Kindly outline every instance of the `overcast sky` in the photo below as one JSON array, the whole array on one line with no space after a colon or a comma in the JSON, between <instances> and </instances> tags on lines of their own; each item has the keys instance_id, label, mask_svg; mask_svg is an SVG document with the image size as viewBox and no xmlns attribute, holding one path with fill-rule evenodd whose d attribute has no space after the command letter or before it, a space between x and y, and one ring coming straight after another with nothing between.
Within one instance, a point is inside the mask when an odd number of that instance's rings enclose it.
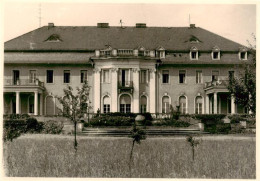
<instances>
[{"instance_id":1,"label":"overcast sky","mask_svg":"<svg viewBox=\"0 0 260 181\"><path fill-rule=\"evenodd\" d=\"M193 5L189 4L154 4L150 3L142 4L117 4L113 3L108 4L72 3L41 3L41 26L46 26L48 22L52 22L57 26L94 26L99 22L108 22L112 26L120 26L119 22L121 18L125 26L135 26L135 23L145 23L149 26L182 27L189 26L189 13L191 23L232 40L247 46L247 40L252 41L251 33L256 33L256 6L253 4L242 4L238 5L228 4L210 4L206 5L200 4ZM17 2L13 3L4 3L4 41L6 41L38 28L39 26L39 11L40 3L21 3Z\"/></svg>"}]
</instances>

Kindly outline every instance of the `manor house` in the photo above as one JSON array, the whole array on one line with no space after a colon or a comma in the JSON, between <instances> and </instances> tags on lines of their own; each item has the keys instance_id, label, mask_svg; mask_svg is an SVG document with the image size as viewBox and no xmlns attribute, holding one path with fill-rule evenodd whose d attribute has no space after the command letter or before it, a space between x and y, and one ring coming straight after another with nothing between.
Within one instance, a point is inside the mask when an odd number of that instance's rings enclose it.
<instances>
[{"instance_id":1,"label":"manor house","mask_svg":"<svg viewBox=\"0 0 260 181\"><path fill-rule=\"evenodd\" d=\"M143 22L131 27L113 27L106 23L99 23L95 26L56 26L52 23L48 24L4 43L4 114L58 115L60 105L55 96L63 96L63 90L68 84L74 88L80 87L86 80L91 87L90 92L90 101L86 103L94 107L88 111L96 113L99 109L101 113L116 112L128 112L141 113L146 112L162 114L169 113L171 106L178 106L182 114L222 114L244 113L246 109L234 103L234 98L229 92L227 88L229 77L239 75L241 65L248 61L249 51L240 44L196 26L192 24L188 27L148 27Z\"/></svg>"}]
</instances>

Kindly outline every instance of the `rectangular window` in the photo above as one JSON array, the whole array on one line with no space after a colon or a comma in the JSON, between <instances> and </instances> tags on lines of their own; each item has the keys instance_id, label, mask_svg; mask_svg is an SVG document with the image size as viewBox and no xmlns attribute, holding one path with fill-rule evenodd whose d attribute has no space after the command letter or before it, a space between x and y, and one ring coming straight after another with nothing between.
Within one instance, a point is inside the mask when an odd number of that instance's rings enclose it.
<instances>
[{"instance_id":1,"label":"rectangular window","mask_svg":"<svg viewBox=\"0 0 260 181\"><path fill-rule=\"evenodd\" d=\"M219 59L219 52L213 52L213 59Z\"/></svg>"},{"instance_id":2,"label":"rectangular window","mask_svg":"<svg viewBox=\"0 0 260 181\"><path fill-rule=\"evenodd\" d=\"M196 103L195 113L198 114L202 114L202 103Z\"/></svg>"},{"instance_id":3,"label":"rectangular window","mask_svg":"<svg viewBox=\"0 0 260 181\"><path fill-rule=\"evenodd\" d=\"M13 70L13 84L15 85L19 85L20 78L18 77L20 77L19 74L20 76L19 70Z\"/></svg>"},{"instance_id":4,"label":"rectangular window","mask_svg":"<svg viewBox=\"0 0 260 181\"><path fill-rule=\"evenodd\" d=\"M141 108L140 112L142 113L146 113L147 108L145 107L148 105L141 105L140 110Z\"/></svg>"},{"instance_id":5,"label":"rectangular window","mask_svg":"<svg viewBox=\"0 0 260 181\"><path fill-rule=\"evenodd\" d=\"M102 72L103 76L102 74L103 79L103 83L109 83L110 78L109 77L109 70L107 69L103 69Z\"/></svg>"},{"instance_id":6,"label":"rectangular window","mask_svg":"<svg viewBox=\"0 0 260 181\"><path fill-rule=\"evenodd\" d=\"M197 53L199 52L194 51L192 52L191 53L191 59L197 59Z\"/></svg>"},{"instance_id":7,"label":"rectangular window","mask_svg":"<svg viewBox=\"0 0 260 181\"><path fill-rule=\"evenodd\" d=\"M138 51L138 56L144 56L144 51Z\"/></svg>"},{"instance_id":8,"label":"rectangular window","mask_svg":"<svg viewBox=\"0 0 260 181\"><path fill-rule=\"evenodd\" d=\"M217 81L219 76L219 71L214 71L216 70L212 71L212 81Z\"/></svg>"},{"instance_id":9,"label":"rectangular window","mask_svg":"<svg viewBox=\"0 0 260 181\"><path fill-rule=\"evenodd\" d=\"M179 73L179 83L185 83L186 79L185 81L186 74L186 71L184 70L180 70Z\"/></svg>"},{"instance_id":10,"label":"rectangular window","mask_svg":"<svg viewBox=\"0 0 260 181\"><path fill-rule=\"evenodd\" d=\"M47 70L46 75L47 73L47 77L46 80L47 78L46 82L49 83L53 83L53 70Z\"/></svg>"},{"instance_id":11,"label":"rectangular window","mask_svg":"<svg viewBox=\"0 0 260 181\"><path fill-rule=\"evenodd\" d=\"M70 70L64 70L64 83L70 83Z\"/></svg>"},{"instance_id":12,"label":"rectangular window","mask_svg":"<svg viewBox=\"0 0 260 181\"><path fill-rule=\"evenodd\" d=\"M245 60L246 58L246 52L241 52L240 55L241 60Z\"/></svg>"},{"instance_id":13,"label":"rectangular window","mask_svg":"<svg viewBox=\"0 0 260 181\"><path fill-rule=\"evenodd\" d=\"M87 82L87 70L81 70L81 78L80 82L83 83Z\"/></svg>"},{"instance_id":14,"label":"rectangular window","mask_svg":"<svg viewBox=\"0 0 260 181\"><path fill-rule=\"evenodd\" d=\"M162 79L163 83L169 83L169 70L164 70L162 71L162 75L163 81Z\"/></svg>"},{"instance_id":15,"label":"rectangular window","mask_svg":"<svg viewBox=\"0 0 260 181\"><path fill-rule=\"evenodd\" d=\"M81 106L81 110L83 113L87 113L88 109L88 103L82 103Z\"/></svg>"},{"instance_id":16,"label":"rectangular window","mask_svg":"<svg viewBox=\"0 0 260 181\"><path fill-rule=\"evenodd\" d=\"M125 104L120 104L120 111L121 113L125 113Z\"/></svg>"},{"instance_id":17,"label":"rectangular window","mask_svg":"<svg viewBox=\"0 0 260 181\"><path fill-rule=\"evenodd\" d=\"M186 112L186 103L180 103L180 112L183 114L187 113Z\"/></svg>"},{"instance_id":18,"label":"rectangular window","mask_svg":"<svg viewBox=\"0 0 260 181\"><path fill-rule=\"evenodd\" d=\"M126 113L130 113L131 111L131 104L126 104Z\"/></svg>"},{"instance_id":19,"label":"rectangular window","mask_svg":"<svg viewBox=\"0 0 260 181\"><path fill-rule=\"evenodd\" d=\"M140 82L143 83L147 83L147 70L141 70L141 75L140 73L141 78Z\"/></svg>"},{"instance_id":20,"label":"rectangular window","mask_svg":"<svg viewBox=\"0 0 260 181\"><path fill-rule=\"evenodd\" d=\"M228 71L229 75L229 80L235 79L234 78L234 71Z\"/></svg>"},{"instance_id":21,"label":"rectangular window","mask_svg":"<svg viewBox=\"0 0 260 181\"><path fill-rule=\"evenodd\" d=\"M110 104L104 104L104 107L103 112L106 113L110 113Z\"/></svg>"},{"instance_id":22,"label":"rectangular window","mask_svg":"<svg viewBox=\"0 0 260 181\"><path fill-rule=\"evenodd\" d=\"M170 111L169 107L170 108L169 102L163 102L162 109L162 113L169 113Z\"/></svg>"},{"instance_id":23,"label":"rectangular window","mask_svg":"<svg viewBox=\"0 0 260 181\"><path fill-rule=\"evenodd\" d=\"M30 70L29 73L29 83L35 83L36 81L36 70Z\"/></svg>"},{"instance_id":24,"label":"rectangular window","mask_svg":"<svg viewBox=\"0 0 260 181\"><path fill-rule=\"evenodd\" d=\"M130 113L131 111L131 104L120 104L120 112L123 113Z\"/></svg>"},{"instance_id":25,"label":"rectangular window","mask_svg":"<svg viewBox=\"0 0 260 181\"><path fill-rule=\"evenodd\" d=\"M200 70L198 71L196 71L196 83L198 84L202 83L202 71Z\"/></svg>"}]
</instances>

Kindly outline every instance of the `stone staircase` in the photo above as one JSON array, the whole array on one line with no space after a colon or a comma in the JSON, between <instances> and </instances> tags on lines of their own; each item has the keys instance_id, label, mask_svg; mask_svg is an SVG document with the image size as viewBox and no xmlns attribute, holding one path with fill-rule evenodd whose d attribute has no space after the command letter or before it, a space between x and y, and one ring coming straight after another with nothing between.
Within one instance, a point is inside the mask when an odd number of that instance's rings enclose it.
<instances>
[{"instance_id":1,"label":"stone staircase","mask_svg":"<svg viewBox=\"0 0 260 181\"><path fill-rule=\"evenodd\" d=\"M148 128L146 129L145 129L147 137L148 136L170 136L181 135L200 134L207 134L207 132L204 132L197 128ZM84 128L82 132L78 133L79 135L90 136L103 136L122 137L127 137L131 134L130 133L131 128Z\"/></svg>"}]
</instances>

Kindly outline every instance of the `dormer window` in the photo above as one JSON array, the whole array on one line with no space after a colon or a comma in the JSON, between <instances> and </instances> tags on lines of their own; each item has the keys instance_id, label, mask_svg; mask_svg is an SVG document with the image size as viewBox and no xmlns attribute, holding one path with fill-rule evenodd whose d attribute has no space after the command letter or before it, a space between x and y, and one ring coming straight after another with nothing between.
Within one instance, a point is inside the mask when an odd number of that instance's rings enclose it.
<instances>
[{"instance_id":1,"label":"dormer window","mask_svg":"<svg viewBox=\"0 0 260 181\"><path fill-rule=\"evenodd\" d=\"M240 48L239 55L239 59L242 60L247 60L247 49L245 47L241 47L243 48Z\"/></svg>"},{"instance_id":2,"label":"dormer window","mask_svg":"<svg viewBox=\"0 0 260 181\"><path fill-rule=\"evenodd\" d=\"M142 45L138 50L138 56L145 56L145 49Z\"/></svg>"},{"instance_id":3,"label":"dormer window","mask_svg":"<svg viewBox=\"0 0 260 181\"><path fill-rule=\"evenodd\" d=\"M61 37L57 34L52 34L52 35L48 37L45 41L50 42L58 42L63 41L59 38Z\"/></svg>"},{"instance_id":4,"label":"dormer window","mask_svg":"<svg viewBox=\"0 0 260 181\"><path fill-rule=\"evenodd\" d=\"M163 58L165 58L165 49L161 46L157 48L156 51L156 57Z\"/></svg>"},{"instance_id":5,"label":"dormer window","mask_svg":"<svg viewBox=\"0 0 260 181\"><path fill-rule=\"evenodd\" d=\"M218 47L214 47L212 50L212 59L215 60L220 60L220 49Z\"/></svg>"},{"instance_id":6,"label":"dormer window","mask_svg":"<svg viewBox=\"0 0 260 181\"><path fill-rule=\"evenodd\" d=\"M193 60L198 60L198 49L196 47L192 47L190 51L190 59Z\"/></svg>"}]
</instances>

